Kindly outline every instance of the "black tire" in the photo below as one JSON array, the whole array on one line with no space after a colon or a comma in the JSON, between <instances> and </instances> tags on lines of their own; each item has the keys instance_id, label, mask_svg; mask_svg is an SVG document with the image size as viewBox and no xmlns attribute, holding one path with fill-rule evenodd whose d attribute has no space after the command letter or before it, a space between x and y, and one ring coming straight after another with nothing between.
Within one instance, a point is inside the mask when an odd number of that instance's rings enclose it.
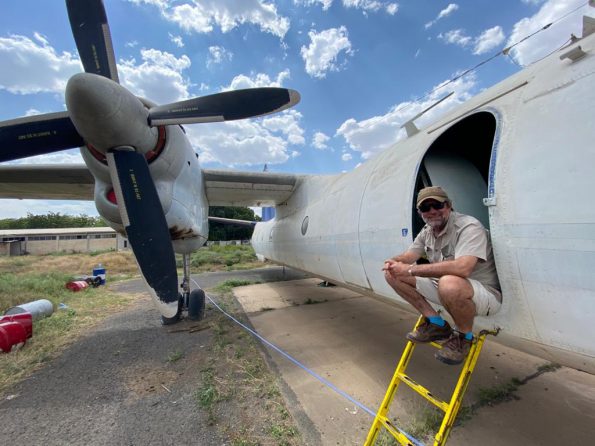
<instances>
[{"instance_id":1,"label":"black tire","mask_svg":"<svg viewBox=\"0 0 595 446\"><path fill-rule=\"evenodd\" d=\"M205 306L205 292L200 288L192 291L189 296L188 311L188 318L192 320L200 320L204 318Z\"/></svg>"},{"instance_id":2,"label":"black tire","mask_svg":"<svg viewBox=\"0 0 595 446\"><path fill-rule=\"evenodd\" d=\"M178 305L178 310L175 316L169 318L162 315L161 318L161 324L165 326L166 325L171 325L176 323L180 321L180 317L182 312L184 298L183 298L182 294L179 294Z\"/></svg>"}]
</instances>

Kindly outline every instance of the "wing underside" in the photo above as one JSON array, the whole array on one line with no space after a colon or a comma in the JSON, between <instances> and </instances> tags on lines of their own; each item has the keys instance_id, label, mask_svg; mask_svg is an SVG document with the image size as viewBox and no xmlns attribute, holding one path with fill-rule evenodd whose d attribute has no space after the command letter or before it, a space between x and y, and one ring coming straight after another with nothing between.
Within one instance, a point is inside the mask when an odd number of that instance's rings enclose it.
<instances>
[{"instance_id":1,"label":"wing underside","mask_svg":"<svg viewBox=\"0 0 595 446\"><path fill-rule=\"evenodd\" d=\"M203 175L208 203L213 206L245 206L270 207L286 202L298 186L301 176L289 174L278 174L267 172L262 173L220 170L203 170Z\"/></svg>"},{"instance_id":2,"label":"wing underside","mask_svg":"<svg viewBox=\"0 0 595 446\"><path fill-rule=\"evenodd\" d=\"M0 166L0 198L93 200L94 178L84 164L67 166L57 165L8 165ZM203 170L203 176L207 198L210 205L221 206L274 206L284 202L289 198L298 185L300 176L289 174L262 173L220 170Z\"/></svg>"},{"instance_id":3,"label":"wing underside","mask_svg":"<svg viewBox=\"0 0 595 446\"><path fill-rule=\"evenodd\" d=\"M85 165L79 165L6 165L0 166L0 198L34 199L93 200L94 184L94 178Z\"/></svg>"}]
</instances>

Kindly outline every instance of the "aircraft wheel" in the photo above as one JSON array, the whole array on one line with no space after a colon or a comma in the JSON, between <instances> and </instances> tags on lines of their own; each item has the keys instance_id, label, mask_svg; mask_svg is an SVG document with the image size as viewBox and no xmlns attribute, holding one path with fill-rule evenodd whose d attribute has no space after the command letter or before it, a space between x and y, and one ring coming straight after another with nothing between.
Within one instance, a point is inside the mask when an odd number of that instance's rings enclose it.
<instances>
[{"instance_id":1,"label":"aircraft wheel","mask_svg":"<svg viewBox=\"0 0 595 446\"><path fill-rule=\"evenodd\" d=\"M161 316L161 324L164 325L171 325L176 323L180 321L180 318L182 311L184 300L183 295L179 293L178 306L178 310L175 316L169 318L164 316Z\"/></svg>"},{"instance_id":2,"label":"aircraft wheel","mask_svg":"<svg viewBox=\"0 0 595 446\"><path fill-rule=\"evenodd\" d=\"M189 296L188 311L188 318L192 320L200 320L204 317L205 307L205 293L201 288L191 291Z\"/></svg>"}]
</instances>

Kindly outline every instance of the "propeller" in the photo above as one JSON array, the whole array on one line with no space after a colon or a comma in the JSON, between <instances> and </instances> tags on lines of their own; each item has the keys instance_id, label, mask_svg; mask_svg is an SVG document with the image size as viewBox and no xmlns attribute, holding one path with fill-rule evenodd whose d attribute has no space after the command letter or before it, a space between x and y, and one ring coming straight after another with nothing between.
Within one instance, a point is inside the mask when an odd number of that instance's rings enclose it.
<instances>
[{"instance_id":1,"label":"propeller","mask_svg":"<svg viewBox=\"0 0 595 446\"><path fill-rule=\"evenodd\" d=\"M119 83L117 67L103 0L65 0L73 34L85 72L73 76L68 82L65 96L68 112L26 117L0 123L0 162L53 152L88 145L105 154L118 205L119 212L141 272L163 316L168 318L176 316L178 311L178 282L176 264L170 233L163 209L144 154L154 149L158 141L157 126L194 123L228 121L264 115L284 110L298 103L301 97L297 91L281 88L260 88L229 91L150 108Z\"/></svg>"},{"instance_id":2,"label":"propeller","mask_svg":"<svg viewBox=\"0 0 595 446\"><path fill-rule=\"evenodd\" d=\"M283 88L268 87L237 90L224 92L159 106L152 107L149 111L149 124L153 126L175 124L182 124L229 121L254 117L281 111L293 106L299 102L300 96L297 91Z\"/></svg>"},{"instance_id":3,"label":"propeller","mask_svg":"<svg viewBox=\"0 0 595 446\"><path fill-rule=\"evenodd\" d=\"M175 257L168 227L157 192L144 156L128 148L121 148L108 152L107 161L119 209L126 232L142 274L151 291L158 299L161 313L166 317L174 317L178 310L178 280Z\"/></svg>"},{"instance_id":4,"label":"propeller","mask_svg":"<svg viewBox=\"0 0 595 446\"><path fill-rule=\"evenodd\" d=\"M119 82L116 62L108 23L103 0L66 0L66 4L72 31L77 47L85 72L97 74L111 79L115 82Z\"/></svg>"},{"instance_id":5,"label":"propeller","mask_svg":"<svg viewBox=\"0 0 595 446\"><path fill-rule=\"evenodd\" d=\"M79 147L83 145L84 141L75 128L67 112L60 112L26 117L0 122L0 162L7 161Z\"/></svg>"}]
</instances>

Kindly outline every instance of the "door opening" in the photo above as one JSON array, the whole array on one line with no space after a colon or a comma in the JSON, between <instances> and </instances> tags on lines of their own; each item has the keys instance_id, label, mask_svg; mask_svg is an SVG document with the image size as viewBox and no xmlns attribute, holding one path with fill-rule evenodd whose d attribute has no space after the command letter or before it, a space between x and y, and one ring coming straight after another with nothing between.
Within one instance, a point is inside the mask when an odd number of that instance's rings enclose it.
<instances>
[{"instance_id":1,"label":"door opening","mask_svg":"<svg viewBox=\"0 0 595 446\"><path fill-rule=\"evenodd\" d=\"M434 185L443 187L449 195L453 202L453 206L456 211L476 217L489 230L489 219L488 210L483 203L483 198L488 196L488 187L491 155L496 131L496 118L491 112L479 112L465 118L453 125L439 136L428 149L423 159L417 176L415 194L413 198L413 238L417 235L424 225L415 208L415 197L421 188Z\"/></svg>"}]
</instances>

